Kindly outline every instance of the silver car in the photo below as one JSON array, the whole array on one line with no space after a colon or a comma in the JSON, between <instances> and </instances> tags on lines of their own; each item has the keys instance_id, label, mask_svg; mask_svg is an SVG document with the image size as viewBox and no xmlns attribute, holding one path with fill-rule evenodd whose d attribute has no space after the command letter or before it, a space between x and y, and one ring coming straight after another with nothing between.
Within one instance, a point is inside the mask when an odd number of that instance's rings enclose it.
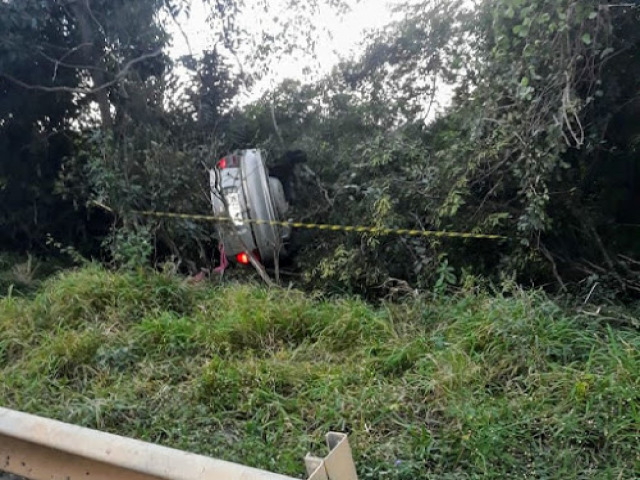
<instances>
[{"instance_id":1,"label":"silver car","mask_svg":"<svg viewBox=\"0 0 640 480\"><path fill-rule=\"evenodd\" d=\"M260 150L240 150L226 156L219 161L216 168L210 170L210 185L212 206L216 216L230 218L231 221L218 223L218 232L228 258L245 265L250 263L250 256L265 264L271 264L279 257L286 254L285 245L290 233L289 227L276 224L270 222L282 222L289 207L282 184L277 178L269 176L263 154Z\"/></svg>"}]
</instances>

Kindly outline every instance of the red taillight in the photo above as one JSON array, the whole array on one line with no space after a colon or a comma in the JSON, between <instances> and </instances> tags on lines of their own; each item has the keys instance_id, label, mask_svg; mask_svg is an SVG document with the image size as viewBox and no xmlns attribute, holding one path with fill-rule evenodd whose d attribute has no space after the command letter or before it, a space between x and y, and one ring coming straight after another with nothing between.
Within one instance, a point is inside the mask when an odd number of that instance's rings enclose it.
<instances>
[{"instance_id":1,"label":"red taillight","mask_svg":"<svg viewBox=\"0 0 640 480\"><path fill-rule=\"evenodd\" d=\"M235 155L229 155L225 157L224 157L218 161L217 166L219 169L234 168L239 166L239 157Z\"/></svg>"},{"instance_id":2,"label":"red taillight","mask_svg":"<svg viewBox=\"0 0 640 480\"><path fill-rule=\"evenodd\" d=\"M241 252L236 255L236 258L237 262L243 265L247 265L250 264L251 260L250 255L246 252ZM261 258L258 250L257 249L253 250L251 257L258 262L261 262Z\"/></svg>"}]
</instances>

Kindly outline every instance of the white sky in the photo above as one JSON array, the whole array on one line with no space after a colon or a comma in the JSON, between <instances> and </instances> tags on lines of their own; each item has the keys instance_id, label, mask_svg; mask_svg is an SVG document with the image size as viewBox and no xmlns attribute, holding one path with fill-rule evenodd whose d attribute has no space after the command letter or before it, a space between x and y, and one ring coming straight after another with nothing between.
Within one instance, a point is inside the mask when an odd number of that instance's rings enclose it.
<instances>
[{"instance_id":1,"label":"white sky","mask_svg":"<svg viewBox=\"0 0 640 480\"><path fill-rule=\"evenodd\" d=\"M362 53L364 48L362 44L366 31L380 28L399 18L393 11L393 7L411 0L347 0L351 5L351 11L340 17L332 9L324 8L312 21L318 30L323 31L318 40L315 59L308 55L301 57L295 54L283 56L270 64L270 74L253 86L250 92L245 92L239 100L239 104L246 104L256 100L267 91L274 88L286 78L291 78L308 82L315 80L328 73L342 59L347 59ZM173 41L169 55L175 58L189 54L189 45L193 54L197 57L205 50L215 47L215 41L206 20L208 11L202 0L191 0L191 15L178 20L189 41L188 45L175 23L170 23ZM261 10L248 8L240 17L240 22L244 27L261 31L267 30L276 37L281 33L271 20ZM453 90L451 86L439 82L435 99L426 121L432 120L450 104ZM288 0L268 0L270 15L282 18L290 18L291 14L284 6ZM305 67L312 68L313 73L304 75ZM257 0L244 0L248 5Z\"/></svg>"},{"instance_id":2,"label":"white sky","mask_svg":"<svg viewBox=\"0 0 640 480\"><path fill-rule=\"evenodd\" d=\"M297 59L294 55L283 57L270 67L273 73L267 80L257 84L257 89L263 91L287 78L311 80L318 75L326 74L342 58L347 58L361 51L358 47L366 31L384 26L392 20L391 7L403 0L362 0L352 6L352 11L341 17L329 9L323 9L313 22L319 30L325 30L325 34L320 37L317 50L317 57L315 61L309 57ZM191 15L187 18L181 18L180 23L189 40L188 45L177 27L172 26L173 43L169 54L175 58L189 54L189 44L194 55L199 56L203 50L212 49L214 42L206 21L207 9L200 0L192 0ZM253 24L261 23L263 28L269 28L269 19L255 18L260 14L248 8L239 21L250 28ZM269 7L274 15L287 16L287 11L283 8L284 0L269 0ZM315 75L303 75L304 67L317 67L321 70ZM252 92L258 95L262 92Z\"/></svg>"}]
</instances>

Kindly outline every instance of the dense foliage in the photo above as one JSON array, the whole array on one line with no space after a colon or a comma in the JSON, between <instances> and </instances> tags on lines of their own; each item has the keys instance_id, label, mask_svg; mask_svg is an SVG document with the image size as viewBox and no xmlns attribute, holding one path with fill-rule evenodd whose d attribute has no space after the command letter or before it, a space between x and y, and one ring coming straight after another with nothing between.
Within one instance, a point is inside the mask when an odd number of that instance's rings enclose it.
<instances>
[{"instance_id":1,"label":"dense foliage","mask_svg":"<svg viewBox=\"0 0 640 480\"><path fill-rule=\"evenodd\" d=\"M563 309L540 292L525 292L508 282L501 290L485 293L470 283L456 295L382 305L375 309L356 299L329 300L309 297L294 289L265 288L244 284L196 287L169 273L115 273L94 265L48 279L32 297L10 296L0 299L0 405L295 476L303 475L303 456L310 450L322 453L324 435L331 429L349 432L360 479L567 478L636 478L640 467L640 338L636 311L582 309L578 312Z\"/></svg>"},{"instance_id":2,"label":"dense foliage","mask_svg":"<svg viewBox=\"0 0 640 480\"><path fill-rule=\"evenodd\" d=\"M344 61L320 80L289 79L248 104L246 99L286 55L313 54L319 37L314 16L327 7L344 12L349 0L284 0L276 13L271 0L205 0L213 44L202 55L169 56L170 30L188 37L181 24L190 13L190 0L1 0L0 5L0 252L0 295L0 405L298 476L307 450L321 451L323 434L332 429L350 432L360 478L636 478L640 467L640 370L638 306L612 307L611 299L629 301L640 293L640 11L637 3L582 0L417 0L397 5L396 21L366 37L362 56ZM400 228L495 233L508 238L500 241L402 237L355 233L298 231L293 238L294 259L279 272L309 292L233 282L233 272L202 282L204 274L218 261L215 233L210 223L142 217L135 210L210 212L207 169L229 150L264 147L272 165L286 150L305 150L309 162L296 166L293 217L301 221ZM248 7L259 13L248 28L242 20ZM551 298L543 290L575 294ZM59 272L70 261L82 267Z\"/></svg>"},{"instance_id":3,"label":"dense foliage","mask_svg":"<svg viewBox=\"0 0 640 480\"><path fill-rule=\"evenodd\" d=\"M127 266L170 258L192 272L211 265L216 244L210 226L187 221L151 221L131 214L136 209L208 211L205 168L230 149L249 146L265 147L275 159L286 149L299 148L309 152L309 164L298 172L299 193L293 214L300 220L392 227L498 233L511 238L503 242L393 238L372 235L299 233L295 268L313 286L374 296L456 284L465 272L598 295L628 297L640 293L638 261L639 204L640 9L633 5L586 0L484 0L476 2L425 0L398 5L401 20L369 36L364 54L340 65L327 77L309 84L288 80L254 103L240 107L236 99L272 68L274 58L314 46L311 18L321 5L344 9L343 1L318 1L292 7L275 25L285 33L279 40L265 28L256 42L237 20L243 4L229 0L208 1L211 25L218 43L202 56L173 59L167 57L168 27L189 11L189 2L146 0L134 2L25 1L0 3L0 152L0 241L4 248L35 250L52 241ZM454 93L449 106L436 108L448 89ZM240 46L243 41L256 47L248 54ZM108 214L90 202L110 206ZM268 16L268 2L258 2Z\"/></svg>"}]
</instances>

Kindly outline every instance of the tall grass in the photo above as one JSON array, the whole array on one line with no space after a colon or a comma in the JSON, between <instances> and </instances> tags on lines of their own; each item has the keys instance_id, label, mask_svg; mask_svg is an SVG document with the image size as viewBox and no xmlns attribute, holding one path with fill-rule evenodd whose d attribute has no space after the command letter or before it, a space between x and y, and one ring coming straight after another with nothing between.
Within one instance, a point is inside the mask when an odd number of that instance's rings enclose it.
<instances>
[{"instance_id":1,"label":"tall grass","mask_svg":"<svg viewBox=\"0 0 640 480\"><path fill-rule=\"evenodd\" d=\"M615 326L563 310L541 293L513 290L507 294L466 293L458 296L372 307L356 299L329 300L309 297L297 291L240 285L195 288L173 277L150 273L113 273L94 266L63 273L44 282L33 297L6 297L0 300L0 403L10 407L287 474L303 476L302 456L309 450L321 450L323 435L330 430L350 431L359 472L362 479L565 478L638 478L640 467L640 333L629 327Z\"/></svg>"},{"instance_id":2,"label":"tall grass","mask_svg":"<svg viewBox=\"0 0 640 480\"><path fill-rule=\"evenodd\" d=\"M65 264L59 259L49 258L45 260L41 260L30 254L24 255L20 255L0 252L0 296L5 296L8 294L15 294L19 295L30 294L37 290L43 279L62 269Z\"/></svg>"}]
</instances>

